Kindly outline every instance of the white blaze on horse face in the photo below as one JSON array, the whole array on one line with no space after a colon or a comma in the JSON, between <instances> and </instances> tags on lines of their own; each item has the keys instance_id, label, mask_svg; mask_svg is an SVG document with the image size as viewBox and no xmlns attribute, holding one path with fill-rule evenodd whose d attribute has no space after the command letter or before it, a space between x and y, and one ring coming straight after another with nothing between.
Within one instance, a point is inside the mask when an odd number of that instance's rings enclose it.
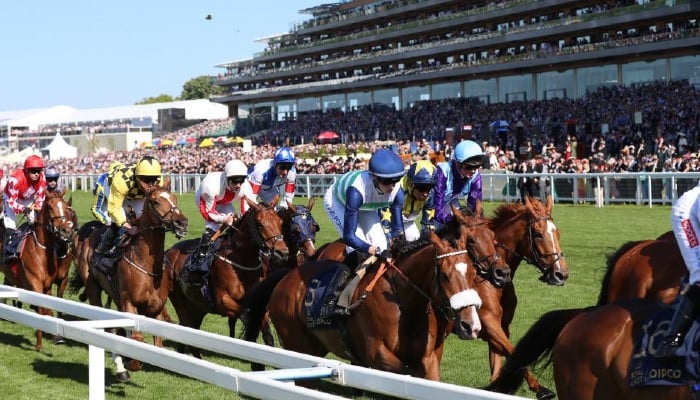
<instances>
[{"instance_id":1,"label":"white blaze on horse face","mask_svg":"<svg viewBox=\"0 0 700 400\"><path fill-rule=\"evenodd\" d=\"M173 199L175 198L168 192L164 191L162 192L161 192L159 196L169 202L171 206L171 208L176 208L177 206Z\"/></svg>"},{"instance_id":2,"label":"white blaze on horse face","mask_svg":"<svg viewBox=\"0 0 700 400\"><path fill-rule=\"evenodd\" d=\"M561 254L562 252L560 248L558 248L558 247L559 243L556 241L555 237L555 233L557 230L557 228L554 223L550 220L548 220L547 223L547 234L553 246L553 247L557 247L557 248L553 248L553 253L557 254ZM559 263L559 259L556 260L557 264Z\"/></svg>"},{"instance_id":3,"label":"white blaze on horse face","mask_svg":"<svg viewBox=\"0 0 700 400\"><path fill-rule=\"evenodd\" d=\"M466 277L468 266L467 264L463 262L458 262L454 267L456 270L462 274L462 276Z\"/></svg>"}]
</instances>

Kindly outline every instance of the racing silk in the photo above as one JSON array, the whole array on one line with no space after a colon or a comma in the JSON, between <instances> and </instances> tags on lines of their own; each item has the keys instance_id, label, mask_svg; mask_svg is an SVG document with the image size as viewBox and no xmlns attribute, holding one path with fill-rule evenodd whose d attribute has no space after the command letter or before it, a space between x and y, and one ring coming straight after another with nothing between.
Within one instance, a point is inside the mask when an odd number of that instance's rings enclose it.
<instances>
[{"instance_id":1,"label":"racing silk","mask_svg":"<svg viewBox=\"0 0 700 400\"><path fill-rule=\"evenodd\" d=\"M403 232L403 222L401 211L404 198L404 192L400 185L396 185L390 193L386 194L379 193L375 187L369 171L352 171L342 175L336 183L332 186L334 201L344 205L343 239L347 245L355 249L368 253L371 245L358 237L356 233L358 225L359 213L369 213L376 214L379 222L387 233L388 239L396 237Z\"/></svg>"},{"instance_id":2,"label":"racing silk","mask_svg":"<svg viewBox=\"0 0 700 400\"><path fill-rule=\"evenodd\" d=\"M109 171L108 178L109 193L108 196L108 214L114 224L121 228L127 221L126 214L123 208L124 201L127 200L141 199L145 198L145 194L140 189L136 181L135 172L135 165L125 166L127 165L119 165ZM159 180L162 182L162 175Z\"/></svg>"},{"instance_id":3,"label":"racing silk","mask_svg":"<svg viewBox=\"0 0 700 400\"><path fill-rule=\"evenodd\" d=\"M275 167L274 159L264 159L257 163L247 177L248 185L243 184L242 194L256 202L259 196L261 201L269 204L276 194L280 194L280 205L286 208L286 201L292 202L295 194L295 189L296 171L294 166L289 170L286 178L278 177ZM245 204L243 210L245 213Z\"/></svg>"},{"instance_id":4,"label":"racing silk","mask_svg":"<svg viewBox=\"0 0 700 400\"><path fill-rule=\"evenodd\" d=\"M97 179L93 187L94 200L91 209L93 215L100 223L107 225L112 223L107 211L107 201L109 194L108 173L102 173Z\"/></svg>"},{"instance_id":5,"label":"racing silk","mask_svg":"<svg viewBox=\"0 0 700 400\"><path fill-rule=\"evenodd\" d=\"M452 200L466 197L467 205L470 210L474 211L476 207L476 201L482 199L482 178L478 168L470 178L466 178L460 174L458 165L455 159L447 162L439 163L437 172L438 178L438 182L434 190L435 202L435 220L444 225L452 219L451 205Z\"/></svg>"},{"instance_id":6,"label":"racing silk","mask_svg":"<svg viewBox=\"0 0 700 400\"><path fill-rule=\"evenodd\" d=\"M6 205L16 214L23 213L26 207L33 204L33 208L37 210L41 209L45 200L46 190L46 182L43 174L41 174L39 180L33 183L29 181L23 169L17 169L10 176L5 187L4 195Z\"/></svg>"},{"instance_id":7,"label":"racing silk","mask_svg":"<svg viewBox=\"0 0 700 400\"><path fill-rule=\"evenodd\" d=\"M421 224L424 229L433 229L434 225L435 209L435 189L431 190L426 200L419 200L414 197L411 189L408 177L404 176L400 181L400 185L404 192L405 196L402 212L404 222L411 221L415 221L421 214Z\"/></svg>"},{"instance_id":8,"label":"racing silk","mask_svg":"<svg viewBox=\"0 0 700 400\"><path fill-rule=\"evenodd\" d=\"M230 190L227 186L227 178L223 172L211 172L205 176L195 194L195 201L200 213L205 221L214 222L218 224L222 224L227 214L222 213L217 210L217 206L227 204L231 204L235 199L240 198L239 194Z\"/></svg>"}]
</instances>

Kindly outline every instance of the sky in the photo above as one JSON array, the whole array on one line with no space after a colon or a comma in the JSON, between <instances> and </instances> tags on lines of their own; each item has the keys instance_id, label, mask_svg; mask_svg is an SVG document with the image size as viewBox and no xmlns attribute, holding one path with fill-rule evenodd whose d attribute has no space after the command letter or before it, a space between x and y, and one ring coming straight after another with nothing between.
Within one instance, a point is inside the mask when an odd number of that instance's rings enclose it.
<instances>
[{"instance_id":1,"label":"sky","mask_svg":"<svg viewBox=\"0 0 700 400\"><path fill-rule=\"evenodd\" d=\"M47 1L43 0L4 1L0 14L0 111L20 110L64 105L84 109L131 105L145 98L165 94L180 96L184 82L202 75L216 75L226 70L214 66L229 61L246 59L263 50L265 45L254 40L272 35L289 32L294 24L310 19L310 15L300 14L299 10L330 2L321 0L192 0L174 1L152 0L114 0L110 1L78 0Z\"/></svg>"}]
</instances>

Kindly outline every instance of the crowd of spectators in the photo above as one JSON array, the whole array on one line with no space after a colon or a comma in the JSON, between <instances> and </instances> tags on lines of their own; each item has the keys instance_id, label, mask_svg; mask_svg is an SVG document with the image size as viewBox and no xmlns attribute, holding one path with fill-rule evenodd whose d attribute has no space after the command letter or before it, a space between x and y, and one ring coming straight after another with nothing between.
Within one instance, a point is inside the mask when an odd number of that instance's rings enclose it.
<instances>
[{"instance_id":1,"label":"crowd of spectators","mask_svg":"<svg viewBox=\"0 0 700 400\"><path fill-rule=\"evenodd\" d=\"M567 173L643 171L700 171L700 156L697 151L700 137L700 97L697 88L685 80L632 86L602 87L583 98L489 104L462 99L422 101L405 110L395 110L390 107L361 108L345 112L337 111L300 114L296 121L277 122L274 129L258 135L249 151L238 145L220 145L204 148L198 146L198 140L215 130L234 128L232 119L210 121L162 136L182 145L87 154L77 160L62 160L54 162L64 174L99 174L115 159L129 164L147 154L158 157L167 172L202 174L221 169L228 160L236 158L251 166L262 158L270 158L278 146L290 144L299 158L298 173L330 174L365 168L368 156L378 148L388 146L396 150L408 164L413 160L442 156L449 158L453 143L446 128L460 127L467 121L474 127L470 137L481 143L488 157L485 168L516 173L529 171ZM315 135L326 130L337 131L342 139L337 143L318 144ZM507 120L510 126L506 129L493 129L490 121ZM19 165L2 165L6 173ZM196 138L191 141L181 141L183 137Z\"/></svg>"}]
</instances>

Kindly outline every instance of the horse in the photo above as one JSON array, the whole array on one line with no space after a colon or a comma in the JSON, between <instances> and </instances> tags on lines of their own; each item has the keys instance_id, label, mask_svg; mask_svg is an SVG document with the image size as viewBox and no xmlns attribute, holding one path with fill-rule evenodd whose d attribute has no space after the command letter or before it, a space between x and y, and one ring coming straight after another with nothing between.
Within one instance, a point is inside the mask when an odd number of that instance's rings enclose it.
<instances>
[{"instance_id":1,"label":"horse","mask_svg":"<svg viewBox=\"0 0 700 400\"><path fill-rule=\"evenodd\" d=\"M57 254L59 254L59 265L56 278L54 282L57 288L56 296L62 299L69 281L69 273L71 264L73 260L73 251L72 242L75 238L75 233L70 241L61 241L58 243ZM77 215L71 207L72 215L72 222L75 230L79 232L80 227L78 222ZM47 197L52 197L57 196L65 199L65 190L59 191L47 192ZM66 202L70 205L72 204L72 195Z\"/></svg>"},{"instance_id":2,"label":"horse","mask_svg":"<svg viewBox=\"0 0 700 400\"><path fill-rule=\"evenodd\" d=\"M643 348L640 353L634 350L635 340L641 332L649 330L648 322L649 316L667 306L657 302L643 299L634 299L585 309L554 310L544 314L527 332L518 343L497 379L485 389L506 393L514 393L522 383L524 368L536 364L539 359L551 362L558 397L562 400L611 400L616 399L639 400L692 399L688 386L654 386L630 388L629 364L646 353L653 354L653 344Z\"/></svg>"},{"instance_id":3,"label":"horse","mask_svg":"<svg viewBox=\"0 0 700 400\"><path fill-rule=\"evenodd\" d=\"M255 341L258 335L258 328L268 306L270 316L276 328L280 342L286 349L317 356L332 353L362 366L435 380L440 380L440 364L445 338L449 332L455 332L460 339L475 339L480 329L480 323L476 310L481 302L471 285L476 273L467 254L467 241L475 228L462 224L455 238L446 239L431 231L429 237L408 243L392 262L375 261L361 279L352 297L354 308L351 314L337 322L342 328L328 329L310 329L306 323L304 305L313 292L306 293L319 272L340 266L335 260L312 260L295 269L274 271L248 294L249 323L244 334L244 340ZM255 364L252 369L261 369Z\"/></svg>"},{"instance_id":4,"label":"horse","mask_svg":"<svg viewBox=\"0 0 700 400\"><path fill-rule=\"evenodd\" d=\"M91 266L94 250L99 244L103 230L95 228L83 242L78 267L71 278L70 287L74 293L85 287L81 300L87 297L91 305L102 306L101 291L107 292L110 300L116 304L119 311L142 315L168 321L170 319L164 306L170 289L170 274L163 272L164 241L166 232L173 232L177 238L185 236L188 228L188 220L178 207L177 198L169 189L169 179L161 186L148 186L139 182L145 196L142 214L135 221L138 232L121 244L122 254L108 276ZM117 379L123 382L130 379L117 357ZM126 370L139 371L142 365L139 360L129 360L126 364ZM128 336L136 340L143 341L143 335L135 331L131 331ZM155 344L162 347L162 340L154 337ZM85 281L82 272L86 267L88 271Z\"/></svg>"},{"instance_id":5,"label":"horse","mask_svg":"<svg viewBox=\"0 0 700 400\"><path fill-rule=\"evenodd\" d=\"M602 284L597 304L601 305L624 299L642 298L659 301L669 305L677 297L683 280L689 274L684 261L672 232L666 232L657 238L650 240L633 241L625 243L614 253L607 258L606 271Z\"/></svg>"},{"instance_id":6,"label":"horse","mask_svg":"<svg viewBox=\"0 0 700 400\"><path fill-rule=\"evenodd\" d=\"M62 272L62 266L69 250L69 244L72 240L76 229L76 215L71 206L72 201L66 201L63 197L64 192L54 196L47 196L41 210L37 211L37 217L34 223L30 227L18 246L20 254L18 258L6 260L1 267L8 284L39 293L50 295L54 284L65 271ZM36 350L43 350L43 331L36 330ZM43 307L36 307L37 312L42 315L53 316L53 310ZM56 337L55 342L61 342L60 337ZM2 230L2 238L4 235L4 224Z\"/></svg>"},{"instance_id":7,"label":"horse","mask_svg":"<svg viewBox=\"0 0 700 400\"><path fill-rule=\"evenodd\" d=\"M198 239L189 240L178 243L166 251L164 259L166 269L172 277L170 290L168 296L177 314L180 325L199 329L205 316L211 312L228 318L230 336L235 338L235 324L241 312L242 300L249 288L260 281L267 273L269 263L271 268L284 267L287 263L289 251L283 237L283 221L271 206L257 204L246 198L250 208L241 218L232 234L223 235L222 243L211 259L211 271L206 286L188 284L179 277L189 256L199 243ZM273 346L274 340L269 328L269 324L265 324L265 341ZM193 348L188 348L196 358L201 358L200 350ZM182 352L186 349L185 345L180 345L178 351ZM207 293L203 293L204 287Z\"/></svg>"},{"instance_id":8,"label":"horse","mask_svg":"<svg viewBox=\"0 0 700 400\"><path fill-rule=\"evenodd\" d=\"M544 205L536 199L526 196L524 204L518 203L508 203L498 206L494 212L494 217L488 219L488 226L494 231L500 256L507 262L512 275L511 280L503 285L493 285L483 281L476 284L476 289L483 300L483 305L479 310L479 316L482 322L481 338L488 343L491 381L498 376L502 367L502 357L511 355L514 347L509 339L510 333L509 328L514 316L517 303L517 297L512 279L522 259L533 265L542 273L540 280L550 285L562 286L570 274L560 244L560 233L551 216L553 201L549 195ZM541 385L530 370L523 370L529 387L536 395L538 399L546 399L554 397L552 391Z\"/></svg>"},{"instance_id":9,"label":"horse","mask_svg":"<svg viewBox=\"0 0 700 400\"><path fill-rule=\"evenodd\" d=\"M311 197L307 206L299 205L297 206L287 201L287 207L278 209L278 213L283 222L283 233L286 244L289 250L288 268L294 268L301 265L316 253L315 242L316 234L321 228L311 213L314 203L314 197Z\"/></svg>"}]
</instances>

